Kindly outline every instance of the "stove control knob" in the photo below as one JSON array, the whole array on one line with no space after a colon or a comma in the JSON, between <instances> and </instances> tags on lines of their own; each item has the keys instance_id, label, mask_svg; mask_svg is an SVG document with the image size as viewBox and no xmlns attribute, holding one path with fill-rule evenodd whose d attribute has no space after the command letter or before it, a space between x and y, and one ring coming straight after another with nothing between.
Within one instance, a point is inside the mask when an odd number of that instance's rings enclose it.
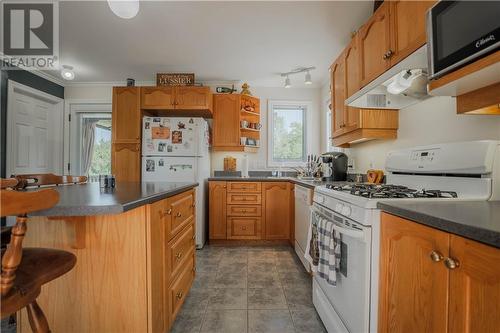
<instances>
[{"instance_id":1,"label":"stove control knob","mask_svg":"<svg viewBox=\"0 0 500 333\"><path fill-rule=\"evenodd\" d=\"M339 213L341 213L343 208L343 205L341 203L337 203L335 207L335 211Z\"/></svg>"},{"instance_id":2,"label":"stove control knob","mask_svg":"<svg viewBox=\"0 0 500 333\"><path fill-rule=\"evenodd\" d=\"M342 214L345 216L350 216L352 211L350 206L346 206L348 205L344 206L342 210Z\"/></svg>"}]
</instances>

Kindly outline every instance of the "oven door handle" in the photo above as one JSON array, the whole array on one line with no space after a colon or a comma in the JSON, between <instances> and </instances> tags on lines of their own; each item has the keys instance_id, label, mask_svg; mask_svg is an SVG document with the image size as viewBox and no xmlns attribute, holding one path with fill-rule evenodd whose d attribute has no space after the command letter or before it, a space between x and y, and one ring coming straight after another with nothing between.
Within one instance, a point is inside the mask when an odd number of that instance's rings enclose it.
<instances>
[{"instance_id":1,"label":"oven door handle","mask_svg":"<svg viewBox=\"0 0 500 333\"><path fill-rule=\"evenodd\" d=\"M366 240L366 236L364 231L362 230L357 230L346 228L345 226L341 225L340 225L331 220L326 218L319 213L316 209L312 208L311 209L311 218L312 220L312 215L315 214L324 219L326 219L330 221L333 225L333 229L344 235L359 239L363 239Z\"/></svg>"}]
</instances>

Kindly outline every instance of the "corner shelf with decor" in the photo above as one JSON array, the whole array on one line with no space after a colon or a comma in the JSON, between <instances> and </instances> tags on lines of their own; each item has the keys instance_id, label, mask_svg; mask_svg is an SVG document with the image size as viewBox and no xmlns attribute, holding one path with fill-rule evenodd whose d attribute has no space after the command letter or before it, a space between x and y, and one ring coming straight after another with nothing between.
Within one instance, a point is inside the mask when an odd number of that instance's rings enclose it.
<instances>
[{"instance_id":1,"label":"corner shelf with decor","mask_svg":"<svg viewBox=\"0 0 500 333\"><path fill-rule=\"evenodd\" d=\"M213 140L212 151L232 151L257 152L260 145L260 130L261 126L260 117L260 102L259 98L253 96L241 94L214 94L213 109Z\"/></svg>"}]
</instances>

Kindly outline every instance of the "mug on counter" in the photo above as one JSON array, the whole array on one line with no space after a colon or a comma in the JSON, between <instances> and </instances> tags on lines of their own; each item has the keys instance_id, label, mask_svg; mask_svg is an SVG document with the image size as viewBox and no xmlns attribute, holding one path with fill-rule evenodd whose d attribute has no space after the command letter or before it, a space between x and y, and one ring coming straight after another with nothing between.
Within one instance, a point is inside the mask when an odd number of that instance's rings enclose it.
<instances>
[{"instance_id":1,"label":"mug on counter","mask_svg":"<svg viewBox=\"0 0 500 333\"><path fill-rule=\"evenodd\" d=\"M243 120L241 121L240 122L241 128L247 128L248 126L248 121L244 120Z\"/></svg>"}]
</instances>

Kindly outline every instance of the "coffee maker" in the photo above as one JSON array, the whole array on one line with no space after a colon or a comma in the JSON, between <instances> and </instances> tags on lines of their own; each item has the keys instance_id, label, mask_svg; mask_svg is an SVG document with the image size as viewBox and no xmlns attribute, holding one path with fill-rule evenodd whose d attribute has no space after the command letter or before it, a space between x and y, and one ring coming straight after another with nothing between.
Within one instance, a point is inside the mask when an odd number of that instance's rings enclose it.
<instances>
[{"instance_id":1,"label":"coffee maker","mask_svg":"<svg viewBox=\"0 0 500 333\"><path fill-rule=\"evenodd\" d=\"M347 155L341 152L328 152L321 155L323 164L323 175L322 180L327 181L346 181L347 179L348 159Z\"/></svg>"}]
</instances>

